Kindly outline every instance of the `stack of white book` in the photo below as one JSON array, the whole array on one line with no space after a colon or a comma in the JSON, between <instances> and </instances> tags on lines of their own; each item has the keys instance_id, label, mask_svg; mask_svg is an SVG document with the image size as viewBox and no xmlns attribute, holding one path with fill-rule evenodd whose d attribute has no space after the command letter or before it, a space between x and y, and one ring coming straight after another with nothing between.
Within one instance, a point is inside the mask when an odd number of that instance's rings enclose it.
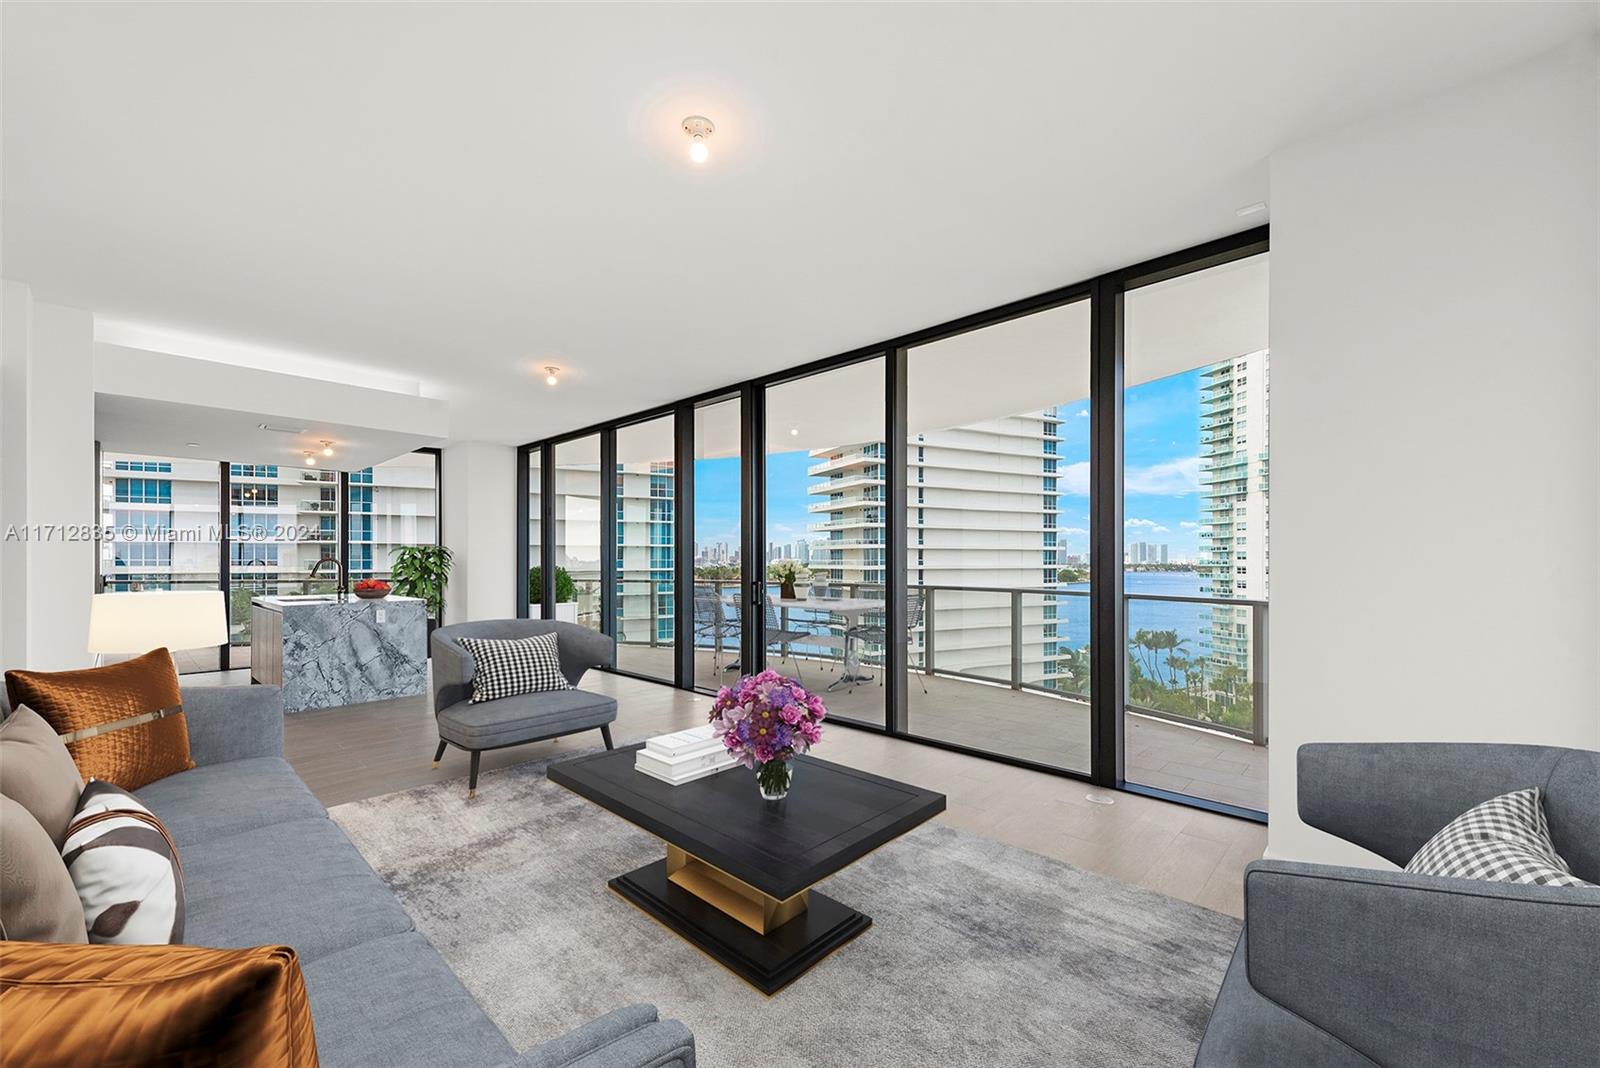
<instances>
[{"instance_id":1,"label":"stack of white book","mask_svg":"<svg viewBox=\"0 0 1600 1068\"><path fill-rule=\"evenodd\" d=\"M736 758L727 751L708 725L651 738L636 755L636 770L672 785L679 785L712 775L737 764Z\"/></svg>"}]
</instances>

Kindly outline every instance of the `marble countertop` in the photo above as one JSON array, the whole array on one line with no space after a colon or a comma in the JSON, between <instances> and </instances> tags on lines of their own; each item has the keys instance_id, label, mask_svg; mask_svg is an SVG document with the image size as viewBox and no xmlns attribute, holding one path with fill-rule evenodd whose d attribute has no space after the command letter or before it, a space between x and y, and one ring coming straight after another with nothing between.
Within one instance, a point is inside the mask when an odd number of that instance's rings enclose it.
<instances>
[{"instance_id":1,"label":"marble countertop","mask_svg":"<svg viewBox=\"0 0 1600 1068\"><path fill-rule=\"evenodd\" d=\"M313 594L309 595L258 596L252 599L252 604L267 609L280 612L287 608L339 608L370 603L375 605L421 603L423 599L392 594L384 598L370 600L357 597L352 594Z\"/></svg>"}]
</instances>

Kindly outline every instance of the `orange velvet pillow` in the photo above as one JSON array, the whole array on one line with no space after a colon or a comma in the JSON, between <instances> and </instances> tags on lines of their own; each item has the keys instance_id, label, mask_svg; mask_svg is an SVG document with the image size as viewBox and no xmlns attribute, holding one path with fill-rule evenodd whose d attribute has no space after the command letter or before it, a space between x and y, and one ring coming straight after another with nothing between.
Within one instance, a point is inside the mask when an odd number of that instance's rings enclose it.
<instances>
[{"instance_id":1,"label":"orange velvet pillow","mask_svg":"<svg viewBox=\"0 0 1600 1068\"><path fill-rule=\"evenodd\" d=\"M25 704L45 719L62 739L84 779L96 778L129 790L193 767L177 672L170 653L163 647L131 660L101 667L57 672L6 671L5 680L12 708Z\"/></svg>"},{"instance_id":2,"label":"orange velvet pillow","mask_svg":"<svg viewBox=\"0 0 1600 1068\"><path fill-rule=\"evenodd\" d=\"M82 945L0 942L0 1068L91 1065L108 1068L161 1065L227 1065L231 1068L314 1068L318 1063L313 1027L302 974L294 951L286 946L219 950L182 945L158 946Z\"/></svg>"}]
</instances>

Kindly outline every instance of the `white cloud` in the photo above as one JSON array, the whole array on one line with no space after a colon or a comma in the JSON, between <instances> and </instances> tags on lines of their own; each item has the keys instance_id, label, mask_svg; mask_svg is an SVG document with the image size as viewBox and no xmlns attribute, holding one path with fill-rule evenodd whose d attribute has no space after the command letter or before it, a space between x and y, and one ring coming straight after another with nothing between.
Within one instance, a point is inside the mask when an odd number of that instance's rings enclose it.
<instances>
[{"instance_id":1,"label":"white cloud","mask_svg":"<svg viewBox=\"0 0 1600 1068\"><path fill-rule=\"evenodd\" d=\"M1129 494L1184 495L1196 492L1199 487L1198 478L1200 463L1198 455L1138 468L1129 468L1124 475L1124 491Z\"/></svg>"},{"instance_id":2,"label":"white cloud","mask_svg":"<svg viewBox=\"0 0 1600 1068\"><path fill-rule=\"evenodd\" d=\"M1061 528L1058 533L1063 536L1072 536L1085 535L1089 532L1086 529L1073 527Z\"/></svg>"},{"instance_id":3,"label":"white cloud","mask_svg":"<svg viewBox=\"0 0 1600 1068\"><path fill-rule=\"evenodd\" d=\"M1087 409L1081 409L1076 412L1076 417L1083 418L1088 418L1090 414Z\"/></svg>"},{"instance_id":4,"label":"white cloud","mask_svg":"<svg viewBox=\"0 0 1600 1068\"><path fill-rule=\"evenodd\" d=\"M1058 492L1064 495L1087 496L1089 492L1089 465L1086 461L1067 465L1058 471Z\"/></svg>"},{"instance_id":5,"label":"white cloud","mask_svg":"<svg viewBox=\"0 0 1600 1068\"><path fill-rule=\"evenodd\" d=\"M1130 528L1156 528L1160 525L1155 521L1141 518L1129 518L1125 520L1125 527Z\"/></svg>"},{"instance_id":6,"label":"white cloud","mask_svg":"<svg viewBox=\"0 0 1600 1068\"><path fill-rule=\"evenodd\" d=\"M1196 529L1199 525L1198 523L1190 521L1180 521L1179 526L1185 529Z\"/></svg>"}]
</instances>

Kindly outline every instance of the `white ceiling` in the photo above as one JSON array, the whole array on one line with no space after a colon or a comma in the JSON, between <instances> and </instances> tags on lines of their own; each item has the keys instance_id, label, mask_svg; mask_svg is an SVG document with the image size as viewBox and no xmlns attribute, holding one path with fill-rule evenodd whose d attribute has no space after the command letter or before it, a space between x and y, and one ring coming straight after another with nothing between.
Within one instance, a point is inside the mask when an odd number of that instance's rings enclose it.
<instances>
[{"instance_id":1,"label":"white ceiling","mask_svg":"<svg viewBox=\"0 0 1600 1068\"><path fill-rule=\"evenodd\" d=\"M4 4L4 272L45 300L88 308L109 319L390 375L451 401L450 437L518 443L934 324L1264 221L1236 217L1237 207L1268 199L1266 158L1278 146L1595 32L1595 6L1557 3L890 5ZM717 122L708 165L693 168L677 121L696 112ZM560 389L546 389L536 371L547 362L567 368Z\"/></svg>"}]
</instances>

